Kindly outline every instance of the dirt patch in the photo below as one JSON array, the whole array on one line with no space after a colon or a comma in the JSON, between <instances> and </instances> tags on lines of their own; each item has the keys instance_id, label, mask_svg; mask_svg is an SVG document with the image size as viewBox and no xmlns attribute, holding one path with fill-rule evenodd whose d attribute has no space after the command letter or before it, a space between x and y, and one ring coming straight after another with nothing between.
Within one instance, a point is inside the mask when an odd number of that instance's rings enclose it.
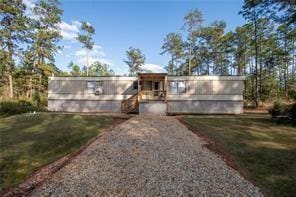
<instances>
[{"instance_id":1,"label":"dirt patch","mask_svg":"<svg viewBox=\"0 0 296 197\"><path fill-rule=\"evenodd\" d=\"M33 191L36 187L40 185L55 173L68 164L78 155L95 141L99 138L105 133L111 130L116 126L122 123L128 119L126 118L117 118L113 120L113 125L109 128L102 132L102 133L91 139L84 145L78 149L78 150L59 159L58 160L41 167L24 179L24 181L18 185L14 187L8 188L0 192L0 196L6 197L25 196L26 196Z\"/></svg>"}]
</instances>

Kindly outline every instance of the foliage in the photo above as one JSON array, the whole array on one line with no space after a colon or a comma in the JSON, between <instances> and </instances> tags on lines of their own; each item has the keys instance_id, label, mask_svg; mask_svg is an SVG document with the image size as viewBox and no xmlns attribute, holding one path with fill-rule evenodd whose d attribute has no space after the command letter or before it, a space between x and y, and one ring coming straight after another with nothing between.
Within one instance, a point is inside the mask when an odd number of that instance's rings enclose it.
<instances>
[{"instance_id":1,"label":"foliage","mask_svg":"<svg viewBox=\"0 0 296 197\"><path fill-rule=\"evenodd\" d=\"M82 73L80 67L72 61L71 61L68 66L69 69L72 69L70 71L70 75L73 76L80 76L84 74Z\"/></svg>"},{"instance_id":2,"label":"foliage","mask_svg":"<svg viewBox=\"0 0 296 197\"><path fill-rule=\"evenodd\" d=\"M1 101L0 104L0 115L3 116L13 115L17 114L26 113L39 112L46 111L46 109L42 106L38 105L34 105L32 102L24 100L9 100L5 101ZM41 99L39 96L38 100L39 98L38 104L40 104Z\"/></svg>"},{"instance_id":3,"label":"foliage","mask_svg":"<svg viewBox=\"0 0 296 197\"><path fill-rule=\"evenodd\" d=\"M35 70L35 72L38 72L38 69L42 69L40 67L46 64L46 60L48 60L47 64L48 63L52 63L54 60L54 56L57 52L57 51L61 49L58 45L59 40L62 38L61 33L59 29L59 24L61 21L61 16L63 12L59 7L60 4L58 0L40 0L33 9L33 13L35 14L36 19L32 21L32 39L33 44L28 50L33 51L34 55L33 62L34 63L33 67Z\"/></svg>"},{"instance_id":4,"label":"foliage","mask_svg":"<svg viewBox=\"0 0 296 197\"><path fill-rule=\"evenodd\" d=\"M169 64L168 70L168 74L174 74L175 62L177 62L184 54L184 43L183 43L181 35L176 33L169 33L164 40L163 46L160 48L164 51L161 52L161 54L169 53L171 56L171 60Z\"/></svg>"},{"instance_id":5,"label":"foliage","mask_svg":"<svg viewBox=\"0 0 296 197\"><path fill-rule=\"evenodd\" d=\"M253 181L258 186L265 191L267 196L293 196L296 191L294 186L296 183L295 177L296 141L295 125L291 125L290 123L278 124L265 115L253 115L231 116L189 116L185 117L185 121L187 122L200 133L208 137L219 146L214 149L226 154L227 158L231 158L231 163L236 165L240 172Z\"/></svg>"},{"instance_id":6,"label":"foliage","mask_svg":"<svg viewBox=\"0 0 296 197\"><path fill-rule=\"evenodd\" d=\"M2 81L9 86L9 95L11 98L14 96L13 83L12 73L14 72L15 66L15 62L14 58L19 55L18 54L21 50L19 43L27 42L28 29L27 26L28 22L28 18L24 14L26 8L22 1L23 0L2 0L0 9L1 13L0 43L1 47L0 56L1 63L0 61L1 81Z\"/></svg>"},{"instance_id":7,"label":"foliage","mask_svg":"<svg viewBox=\"0 0 296 197\"><path fill-rule=\"evenodd\" d=\"M185 48L187 52L188 53L184 53L187 54L188 62L187 74L190 75L191 75L192 69L192 65L191 65L193 57L192 57L194 45L196 41L197 38L201 32L203 20L202 12L197 9L192 9L194 10L191 10L185 15L184 20L184 24L182 28L186 30L188 35L187 36L187 42L185 42Z\"/></svg>"},{"instance_id":8,"label":"foliage","mask_svg":"<svg viewBox=\"0 0 296 197\"><path fill-rule=\"evenodd\" d=\"M137 73L142 71L141 67L145 62L145 58L144 54L142 54L141 50L137 48L129 47L130 48L126 51L126 55L127 59L123 61L129 66L129 71L132 76L136 74Z\"/></svg>"},{"instance_id":9,"label":"foliage","mask_svg":"<svg viewBox=\"0 0 296 197\"><path fill-rule=\"evenodd\" d=\"M277 117L281 115L282 115L284 110L283 111L282 106L277 100L277 103L276 101L271 109L270 107L268 111L272 116L273 118Z\"/></svg>"},{"instance_id":10,"label":"foliage","mask_svg":"<svg viewBox=\"0 0 296 197\"><path fill-rule=\"evenodd\" d=\"M95 62L90 66L89 71L89 75L92 76L114 76L114 71L111 69L109 69L109 65L108 65L104 63L102 63L98 61Z\"/></svg>"},{"instance_id":11,"label":"foliage","mask_svg":"<svg viewBox=\"0 0 296 197\"><path fill-rule=\"evenodd\" d=\"M85 34L78 33L78 37L76 38L82 45L86 50L86 57L87 55L86 64L86 71L87 77L89 74L89 67L88 56L89 50L92 50L94 45L93 37L92 37L95 33L95 29L87 22L83 21L81 24L81 29L84 33Z\"/></svg>"},{"instance_id":12,"label":"foliage","mask_svg":"<svg viewBox=\"0 0 296 197\"><path fill-rule=\"evenodd\" d=\"M292 25L290 26L295 26L296 22L295 6L296 4L294 0L262 0L258 1L252 0L245 0L244 5L244 7L255 8L255 7L261 11L260 14L261 16L265 16L270 18L276 22L287 24Z\"/></svg>"},{"instance_id":13,"label":"foliage","mask_svg":"<svg viewBox=\"0 0 296 197\"><path fill-rule=\"evenodd\" d=\"M274 104L270 109L269 107L268 111L274 119L275 118L279 118L277 117L284 118L290 118L296 120L296 103L288 104L284 104L277 101L278 102L274 102Z\"/></svg>"},{"instance_id":14,"label":"foliage","mask_svg":"<svg viewBox=\"0 0 296 197\"><path fill-rule=\"evenodd\" d=\"M83 21L82 23L81 21L81 30L85 32L85 34L78 34L77 40L81 43L82 43L83 47L89 50L91 50L92 49L94 44L92 36L95 34L95 29L87 22Z\"/></svg>"},{"instance_id":15,"label":"foliage","mask_svg":"<svg viewBox=\"0 0 296 197\"><path fill-rule=\"evenodd\" d=\"M79 115L44 113L38 113L36 114L24 114L2 118L0 121L0 133L1 137L0 144L0 172L1 176L0 183L0 190L9 187L14 186L22 181L26 177L39 168L77 150L89 140L111 126L115 119L110 117L106 117L91 115L87 115L83 116Z\"/></svg>"},{"instance_id":16,"label":"foliage","mask_svg":"<svg viewBox=\"0 0 296 197\"><path fill-rule=\"evenodd\" d=\"M282 6L283 10L290 9L291 5L290 1L285 4L284 1L272 1L266 0L260 1L246 0L244 5L240 13L247 21L247 23L229 32L225 32L226 24L224 21L215 21L211 24L207 26L203 24L202 13L197 10L191 10L185 15L184 20L187 37L185 41L175 33L168 34L165 39L161 48L163 51L161 54L169 53L172 57L168 62L167 69L170 74L174 69L174 74L181 75L246 75L244 98L247 103L254 103L255 108L262 103L270 103L276 100L284 99L290 101L295 101L296 89L296 67L295 50L296 30L293 24L273 19L271 12L267 14L267 10L274 9L269 6L275 5L277 7Z\"/></svg>"}]
</instances>

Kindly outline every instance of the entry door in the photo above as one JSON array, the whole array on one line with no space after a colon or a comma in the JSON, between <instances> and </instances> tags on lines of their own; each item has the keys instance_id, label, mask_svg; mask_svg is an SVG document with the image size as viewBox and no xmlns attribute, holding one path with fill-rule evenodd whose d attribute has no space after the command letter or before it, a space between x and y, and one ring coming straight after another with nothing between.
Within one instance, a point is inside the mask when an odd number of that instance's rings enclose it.
<instances>
[{"instance_id":1,"label":"entry door","mask_svg":"<svg viewBox=\"0 0 296 197\"><path fill-rule=\"evenodd\" d=\"M158 96L159 91L158 93L159 89L159 82L158 81L154 81L154 86L153 90L156 90L154 92L154 96Z\"/></svg>"}]
</instances>

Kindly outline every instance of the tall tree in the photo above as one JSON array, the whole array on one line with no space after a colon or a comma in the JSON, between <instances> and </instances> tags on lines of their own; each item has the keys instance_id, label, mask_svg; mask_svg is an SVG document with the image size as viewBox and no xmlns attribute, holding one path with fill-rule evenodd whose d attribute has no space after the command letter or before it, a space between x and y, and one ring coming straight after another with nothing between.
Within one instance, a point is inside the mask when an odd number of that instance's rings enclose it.
<instances>
[{"instance_id":1,"label":"tall tree","mask_svg":"<svg viewBox=\"0 0 296 197\"><path fill-rule=\"evenodd\" d=\"M9 85L9 96L12 98L14 94L13 85L13 79L12 74L15 68L15 64L14 57L19 54L20 47L19 43L26 41L27 29L27 19L24 14L26 8L22 1L23 0L2 0L0 8L1 14L0 38L1 48L0 56L1 60L0 64L1 70L3 73L3 77L8 77ZM7 81L4 78L3 81Z\"/></svg>"},{"instance_id":2,"label":"tall tree","mask_svg":"<svg viewBox=\"0 0 296 197\"><path fill-rule=\"evenodd\" d=\"M60 4L58 0L40 0L36 5L33 10L35 15L35 19L33 23L35 31L33 35L33 44L32 48L35 55L34 60L34 66L36 70L41 69L47 63L54 63L54 56L57 52L57 51L61 49L58 45L59 40L62 38L59 27L59 23L61 22L61 16L64 11L59 8Z\"/></svg>"},{"instance_id":3,"label":"tall tree","mask_svg":"<svg viewBox=\"0 0 296 197\"><path fill-rule=\"evenodd\" d=\"M81 25L81 29L83 32L82 34L78 33L77 41L78 40L81 44L82 42L83 47L86 51L86 58L87 76L88 76L89 65L88 58L89 51L93 49L94 44L93 37L92 37L95 33L95 29L87 22L82 22Z\"/></svg>"},{"instance_id":4,"label":"tall tree","mask_svg":"<svg viewBox=\"0 0 296 197\"><path fill-rule=\"evenodd\" d=\"M175 65L178 60L178 59L182 57L184 53L183 48L184 50L184 43L183 43L181 35L176 33L169 33L164 40L164 42L161 48L163 51L160 53L163 54L167 53L171 55L171 61L169 62L168 69L168 73L170 74L174 74L174 67L177 65Z\"/></svg>"},{"instance_id":5,"label":"tall tree","mask_svg":"<svg viewBox=\"0 0 296 197\"><path fill-rule=\"evenodd\" d=\"M184 18L184 22L183 29L186 29L188 34L188 58L189 56L188 65L188 75L191 75L191 71L192 67L191 63L192 59L192 52L193 46L196 41L197 36L200 34L203 21L202 13L198 9L194 9L187 13Z\"/></svg>"},{"instance_id":6,"label":"tall tree","mask_svg":"<svg viewBox=\"0 0 296 197\"><path fill-rule=\"evenodd\" d=\"M262 16L266 16L271 19L282 24L287 24L289 27L290 25L295 27L296 23L296 4L295 0L245 0L244 3L244 7L256 7L261 10L260 15Z\"/></svg>"},{"instance_id":7,"label":"tall tree","mask_svg":"<svg viewBox=\"0 0 296 197\"><path fill-rule=\"evenodd\" d=\"M134 76L136 73L142 71L141 66L144 65L145 61L146 58L145 58L144 54L142 54L141 50L137 48L129 47L129 48L126 52L126 57L127 59L123 61L129 66L129 69L130 75Z\"/></svg>"},{"instance_id":8,"label":"tall tree","mask_svg":"<svg viewBox=\"0 0 296 197\"><path fill-rule=\"evenodd\" d=\"M259 8L259 1L257 0L250 0L249 3L243 5L242 11L239 13L243 15L243 17L251 23L253 27L253 39L255 55L255 102L256 108L258 105L260 100L259 87L259 81L258 77L259 77L258 58L259 54L258 39L258 21L263 11L260 9Z\"/></svg>"},{"instance_id":9,"label":"tall tree","mask_svg":"<svg viewBox=\"0 0 296 197\"><path fill-rule=\"evenodd\" d=\"M32 76L34 79L37 75L39 79L38 90L40 92L46 89L47 85L47 78L59 69L54 65L55 58L54 60L55 55L61 48L58 43L62 37L60 30L59 25L61 21L61 17L63 10L59 7L61 3L57 0L39 0L33 9L34 17L32 20L32 25L31 27L33 30L31 38L32 38L32 45L28 50L33 53L33 71ZM29 96L33 96L35 89L33 87L32 94Z\"/></svg>"}]
</instances>

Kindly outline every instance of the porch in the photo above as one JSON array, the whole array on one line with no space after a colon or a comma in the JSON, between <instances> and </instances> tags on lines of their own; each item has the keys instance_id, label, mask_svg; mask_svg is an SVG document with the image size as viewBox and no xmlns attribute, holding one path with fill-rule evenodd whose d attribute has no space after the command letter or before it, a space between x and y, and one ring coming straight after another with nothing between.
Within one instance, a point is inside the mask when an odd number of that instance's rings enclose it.
<instances>
[{"instance_id":1,"label":"porch","mask_svg":"<svg viewBox=\"0 0 296 197\"><path fill-rule=\"evenodd\" d=\"M127 113L152 114L156 114L165 115L167 111L167 105L166 101L167 95L167 77L166 73L138 73L138 81L134 83L134 89L138 90L136 94L122 102L122 112Z\"/></svg>"},{"instance_id":2,"label":"porch","mask_svg":"<svg viewBox=\"0 0 296 197\"><path fill-rule=\"evenodd\" d=\"M138 76L138 100L139 102L158 101L166 101L166 74L164 73L139 73Z\"/></svg>"}]
</instances>

